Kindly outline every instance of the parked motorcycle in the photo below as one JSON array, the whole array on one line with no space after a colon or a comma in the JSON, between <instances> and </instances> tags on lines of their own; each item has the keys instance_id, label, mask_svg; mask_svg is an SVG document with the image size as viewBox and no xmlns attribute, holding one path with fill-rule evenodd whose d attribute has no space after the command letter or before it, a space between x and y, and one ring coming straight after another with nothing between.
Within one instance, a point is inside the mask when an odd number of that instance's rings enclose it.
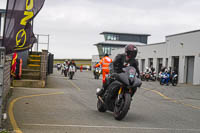
<instances>
[{"instance_id":1,"label":"parked motorcycle","mask_svg":"<svg viewBox=\"0 0 200 133\"><path fill-rule=\"evenodd\" d=\"M76 69L74 65L70 65L69 68L68 72L69 78L70 79L72 80L75 73Z\"/></svg>"},{"instance_id":2,"label":"parked motorcycle","mask_svg":"<svg viewBox=\"0 0 200 133\"><path fill-rule=\"evenodd\" d=\"M160 75L160 85L165 85L163 84L169 85L170 79L170 74L166 72L162 72L158 75Z\"/></svg>"},{"instance_id":3,"label":"parked motorcycle","mask_svg":"<svg viewBox=\"0 0 200 133\"><path fill-rule=\"evenodd\" d=\"M150 72L146 72L145 75L145 80L148 81L150 80Z\"/></svg>"},{"instance_id":4,"label":"parked motorcycle","mask_svg":"<svg viewBox=\"0 0 200 133\"><path fill-rule=\"evenodd\" d=\"M132 97L135 93L137 89L137 87L140 87L142 83L140 79L137 78L136 74L136 70L134 67L130 66L127 67L122 69L125 72L118 74L114 73L110 75L109 80L107 81L109 85L108 86L106 90L97 88L97 108L99 112L106 112L106 110L113 112L115 120L122 120L127 114L131 104L132 98Z\"/></svg>"},{"instance_id":5,"label":"parked motorcycle","mask_svg":"<svg viewBox=\"0 0 200 133\"><path fill-rule=\"evenodd\" d=\"M156 72L154 71L155 72L151 72L150 75L150 80L155 81L156 81Z\"/></svg>"},{"instance_id":6,"label":"parked motorcycle","mask_svg":"<svg viewBox=\"0 0 200 133\"><path fill-rule=\"evenodd\" d=\"M99 79L99 78L101 74L101 68L97 67L96 67L94 71L94 77L95 79Z\"/></svg>"}]
</instances>

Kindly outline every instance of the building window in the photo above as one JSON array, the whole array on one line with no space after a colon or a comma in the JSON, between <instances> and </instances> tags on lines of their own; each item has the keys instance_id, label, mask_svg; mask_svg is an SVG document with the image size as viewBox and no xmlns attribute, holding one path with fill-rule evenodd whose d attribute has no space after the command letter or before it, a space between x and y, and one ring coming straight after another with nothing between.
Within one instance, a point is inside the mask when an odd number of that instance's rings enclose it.
<instances>
[{"instance_id":1,"label":"building window","mask_svg":"<svg viewBox=\"0 0 200 133\"><path fill-rule=\"evenodd\" d=\"M119 35L108 34L106 35L105 36L105 40L108 40L115 41L119 40Z\"/></svg>"},{"instance_id":2,"label":"building window","mask_svg":"<svg viewBox=\"0 0 200 133\"><path fill-rule=\"evenodd\" d=\"M109 54L110 56L111 52L111 47L109 46L104 46L103 49L103 54Z\"/></svg>"}]
</instances>

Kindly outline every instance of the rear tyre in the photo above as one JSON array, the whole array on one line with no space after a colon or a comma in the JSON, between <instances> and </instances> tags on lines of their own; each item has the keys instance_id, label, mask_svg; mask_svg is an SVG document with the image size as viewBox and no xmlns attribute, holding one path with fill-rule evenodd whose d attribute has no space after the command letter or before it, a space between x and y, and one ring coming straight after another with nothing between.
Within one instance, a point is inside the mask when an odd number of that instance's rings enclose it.
<instances>
[{"instance_id":1,"label":"rear tyre","mask_svg":"<svg viewBox=\"0 0 200 133\"><path fill-rule=\"evenodd\" d=\"M68 72L64 71L64 76L67 77L67 73Z\"/></svg>"},{"instance_id":2,"label":"rear tyre","mask_svg":"<svg viewBox=\"0 0 200 133\"><path fill-rule=\"evenodd\" d=\"M106 108L99 98L98 97L97 104L97 108L99 112L106 112Z\"/></svg>"},{"instance_id":3,"label":"rear tyre","mask_svg":"<svg viewBox=\"0 0 200 133\"><path fill-rule=\"evenodd\" d=\"M123 98L122 99L121 104L119 105L115 105L114 110L114 116L116 120L122 120L127 114L131 104L131 95L129 93L125 93Z\"/></svg>"},{"instance_id":4,"label":"rear tyre","mask_svg":"<svg viewBox=\"0 0 200 133\"><path fill-rule=\"evenodd\" d=\"M73 77L73 73L70 73L69 76L69 77L72 81Z\"/></svg>"}]
</instances>

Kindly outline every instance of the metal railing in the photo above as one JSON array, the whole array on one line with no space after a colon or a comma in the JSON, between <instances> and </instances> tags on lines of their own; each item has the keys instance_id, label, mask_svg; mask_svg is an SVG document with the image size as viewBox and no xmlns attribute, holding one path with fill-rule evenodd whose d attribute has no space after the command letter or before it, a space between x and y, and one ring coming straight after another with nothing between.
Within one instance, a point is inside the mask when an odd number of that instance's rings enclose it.
<instances>
[{"instance_id":1,"label":"metal railing","mask_svg":"<svg viewBox=\"0 0 200 133\"><path fill-rule=\"evenodd\" d=\"M49 39L50 35L48 34L35 34L37 41L37 43L35 43L31 51L35 51L38 52L42 50L48 50L49 52ZM45 46L43 45L47 45L41 49L40 48L41 46Z\"/></svg>"}]
</instances>

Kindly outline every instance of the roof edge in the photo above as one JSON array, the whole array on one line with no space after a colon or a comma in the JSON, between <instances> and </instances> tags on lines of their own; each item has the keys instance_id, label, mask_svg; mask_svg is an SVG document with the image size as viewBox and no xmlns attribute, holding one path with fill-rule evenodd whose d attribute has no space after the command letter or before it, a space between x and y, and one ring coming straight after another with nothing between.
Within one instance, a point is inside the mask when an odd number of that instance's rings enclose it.
<instances>
[{"instance_id":1,"label":"roof edge","mask_svg":"<svg viewBox=\"0 0 200 133\"><path fill-rule=\"evenodd\" d=\"M6 13L6 10L4 9L0 9L0 13Z\"/></svg>"},{"instance_id":2,"label":"roof edge","mask_svg":"<svg viewBox=\"0 0 200 133\"><path fill-rule=\"evenodd\" d=\"M109 34L117 34L130 35L140 35L143 36L141 35L146 36L152 36L150 34L146 34L138 33L131 33L117 32L112 32L104 31L106 32L101 32L100 35Z\"/></svg>"},{"instance_id":3,"label":"roof edge","mask_svg":"<svg viewBox=\"0 0 200 133\"><path fill-rule=\"evenodd\" d=\"M170 35L165 36L167 37L170 37L175 36L187 34L196 32L200 32L200 28L199 30L195 30L186 32L179 33Z\"/></svg>"}]
</instances>

